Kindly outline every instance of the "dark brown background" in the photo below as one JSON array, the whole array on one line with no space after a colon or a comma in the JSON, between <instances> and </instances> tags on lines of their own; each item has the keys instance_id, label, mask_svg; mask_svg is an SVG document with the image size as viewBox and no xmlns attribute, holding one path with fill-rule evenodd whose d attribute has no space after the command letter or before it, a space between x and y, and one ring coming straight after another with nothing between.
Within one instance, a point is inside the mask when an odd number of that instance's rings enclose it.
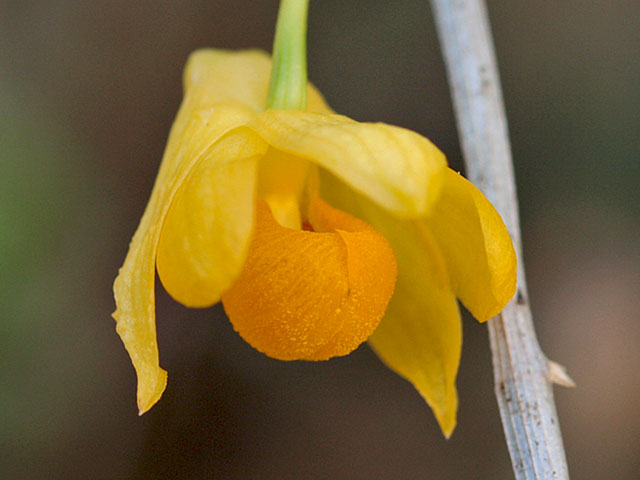
<instances>
[{"instance_id":1,"label":"dark brown background","mask_svg":"<svg viewBox=\"0 0 640 480\"><path fill-rule=\"evenodd\" d=\"M170 125L181 99L180 75L187 54L198 46L270 48L277 6L276 1L57 1L0 2L0 421L0 477L10 479L512 479L494 397L486 328L465 318L465 342L459 381L461 403L458 429L448 443L441 436L430 411L408 384L385 369L365 345L351 356L324 363L279 363L254 352L233 333L220 308L187 311L159 292L158 322L162 364L169 372L169 386L160 404L140 419L135 412L135 375L113 325L111 285L148 197ZM640 355L639 197L640 9L637 0L580 0L519 2L494 0L489 2L504 87L522 206L524 244L533 308L543 347L550 357L566 365L579 387L556 392L573 479L632 479L640 469ZM427 1L326 0L311 2L309 42L310 76L335 109L358 120L383 121L415 129L432 139L460 169L460 155L441 57Z\"/></svg>"}]
</instances>

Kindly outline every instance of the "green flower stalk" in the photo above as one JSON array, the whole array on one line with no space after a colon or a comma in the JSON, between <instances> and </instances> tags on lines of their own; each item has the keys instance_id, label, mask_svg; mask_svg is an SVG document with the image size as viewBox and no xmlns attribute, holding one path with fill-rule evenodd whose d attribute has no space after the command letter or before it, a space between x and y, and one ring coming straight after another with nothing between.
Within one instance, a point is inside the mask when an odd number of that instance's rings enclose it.
<instances>
[{"instance_id":1,"label":"green flower stalk","mask_svg":"<svg viewBox=\"0 0 640 480\"><path fill-rule=\"evenodd\" d=\"M273 63L267 103L267 109L287 109L306 110L307 100L307 78L306 43L308 4L308 0L282 0L279 10L273 48Z\"/></svg>"}]
</instances>

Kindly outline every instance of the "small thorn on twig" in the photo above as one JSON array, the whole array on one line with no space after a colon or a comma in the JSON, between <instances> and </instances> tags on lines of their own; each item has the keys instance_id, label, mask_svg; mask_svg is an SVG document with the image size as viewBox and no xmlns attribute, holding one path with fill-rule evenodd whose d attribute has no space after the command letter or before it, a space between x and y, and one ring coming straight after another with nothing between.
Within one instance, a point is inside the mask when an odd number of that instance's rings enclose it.
<instances>
[{"instance_id":1,"label":"small thorn on twig","mask_svg":"<svg viewBox=\"0 0 640 480\"><path fill-rule=\"evenodd\" d=\"M551 360L547 360L548 370L548 377L550 382L564 387L569 387L571 388L576 386L575 382L571 378L566 371L565 367Z\"/></svg>"}]
</instances>

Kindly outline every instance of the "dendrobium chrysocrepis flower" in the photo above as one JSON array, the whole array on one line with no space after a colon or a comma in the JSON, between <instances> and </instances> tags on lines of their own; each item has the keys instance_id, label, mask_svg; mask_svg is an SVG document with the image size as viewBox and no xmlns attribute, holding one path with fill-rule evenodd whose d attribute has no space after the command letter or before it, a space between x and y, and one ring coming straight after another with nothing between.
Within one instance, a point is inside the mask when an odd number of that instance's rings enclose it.
<instances>
[{"instance_id":1,"label":"dendrobium chrysocrepis flower","mask_svg":"<svg viewBox=\"0 0 640 480\"><path fill-rule=\"evenodd\" d=\"M432 408L446 436L454 429L457 404L455 381L461 350L461 325L456 296L480 322L498 314L515 292L515 256L510 238L496 210L472 184L448 168L443 154L428 139L408 130L384 124L359 123L332 111L312 86L307 87L307 110L265 109L272 63L268 55L259 51L200 50L191 55L184 74L184 99L174 124L151 197L114 286L117 328L138 375L138 405L140 413L147 411L163 394L168 376L160 366L156 336L154 286L156 267L163 286L174 299L189 307L206 307L221 301L235 329L250 344L273 358L319 360L349 353L366 340L385 364L413 383Z\"/></svg>"}]
</instances>

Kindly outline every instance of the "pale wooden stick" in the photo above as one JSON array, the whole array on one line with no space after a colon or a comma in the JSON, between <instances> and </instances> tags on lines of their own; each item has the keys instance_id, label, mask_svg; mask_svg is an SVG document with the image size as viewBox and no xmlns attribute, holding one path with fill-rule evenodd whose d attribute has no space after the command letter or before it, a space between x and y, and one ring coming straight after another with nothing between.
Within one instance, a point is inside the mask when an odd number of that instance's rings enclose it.
<instances>
[{"instance_id":1,"label":"pale wooden stick","mask_svg":"<svg viewBox=\"0 0 640 480\"><path fill-rule=\"evenodd\" d=\"M480 188L500 212L512 237L518 259L518 289L516 295L503 312L488 322L494 369L495 390L516 479L521 480L568 479L568 470L552 392L552 382L563 377L565 385L572 383L568 375L557 375L563 368L546 360L537 341L528 302L522 252L517 200L506 118L486 7L483 0L431 0L439 36L445 59L468 176L473 183Z\"/></svg>"}]
</instances>

